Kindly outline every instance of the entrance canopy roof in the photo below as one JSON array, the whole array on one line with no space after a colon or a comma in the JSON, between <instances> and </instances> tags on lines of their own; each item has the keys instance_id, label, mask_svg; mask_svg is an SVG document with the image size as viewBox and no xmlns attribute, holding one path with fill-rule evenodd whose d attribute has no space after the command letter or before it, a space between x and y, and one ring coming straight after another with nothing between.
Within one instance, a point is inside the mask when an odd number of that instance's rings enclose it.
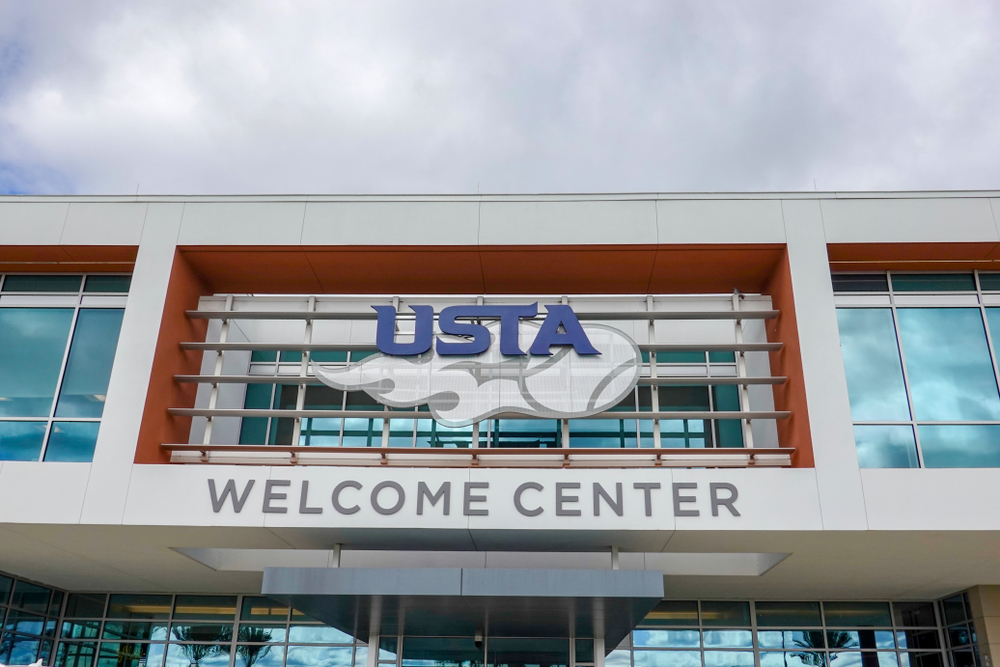
<instances>
[{"instance_id":1,"label":"entrance canopy roof","mask_svg":"<svg viewBox=\"0 0 1000 667\"><path fill-rule=\"evenodd\" d=\"M354 636L367 637L372 631L383 635L436 636L472 636L478 632L490 637L603 637L607 648L615 648L664 596L663 579L661 572L584 569L343 568L266 568L261 593Z\"/></svg>"}]
</instances>

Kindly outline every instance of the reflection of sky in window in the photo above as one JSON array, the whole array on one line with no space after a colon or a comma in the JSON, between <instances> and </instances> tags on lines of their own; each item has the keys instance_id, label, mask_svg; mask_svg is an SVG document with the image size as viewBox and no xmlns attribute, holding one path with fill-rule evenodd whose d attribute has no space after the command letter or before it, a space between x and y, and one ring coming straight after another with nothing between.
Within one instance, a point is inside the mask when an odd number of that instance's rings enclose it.
<instances>
[{"instance_id":1,"label":"reflection of sky in window","mask_svg":"<svg viewBox=\"0 0 1000 667\"><path fill-rule=\"evenodd\" d=\"M905 355L915 415L918 420L936 421L967 420L1000 420L1000 400L985 335L980 309L964 308L906 308L897 311L903 350Z\"/></svg>"},{"instance_id":2,"label":"reflection of sky in window","mask_svg":"<svg viewBox=\"0 0 1000 667\"><path fill-rule=\"evenodd\" d=\"M838 309L837 313L843 357L849 393L853 421L891 420L896 421L910 420L898 348L890 309Z\"/></svg>"},{"instance_id":3,"label":"reflection of sky in window","mask_svg":"<svg viewBox=\"0 0 1000 667\"><path fill-rule=\"evenodd\" d=\"M918 427L925 467L938 468L950 467L955 468L1000 467L1000 426L992 425L923 425Z\"/></svg>"},{"instance_id":4,"label":"reflection of sky in window","mask_svg":"<svg viewBox=\"0 0 1000 667\"><path fill-rule=\"evenodd\" d=\"M47 416L50 410L63 357L73 314L73 309L25 308L0 308L0 416Z\"/></svg>"},{"instance_id":5,"label":"reflection of sky in window","mask_svg":"<svg viewBox=\"0 0 1000 667\"><path fill-rule=\"evenodd\" d=\"M761 652L760 663L761 667L823 667L826 663L824 652L802 651L796 652Z\"/></svg>"},{"instance_id":6,"label":"reflection of sky in window","mask_svg":"<svg viewBox=\"0 0 1000 667\"><path fill-rule=\"evenodd\" d=\"M267 645L239 645L236 650L235 667L248 667L248 663L253 667L282 667L284 656L284 647Z\"/></svg>"},{"instance_id":7,"label":"reflection of sky in window","mask_svg":"<svg viewBox=\"0 0 1000 667\"><path fill-rule=\"evenodd\" d=\"M117 345L124 310L118 309L95 309L80 311L74 334L56 413L60 417L101 417Z\"/></svg>"},{"instance_id":8,"label":"reflection of sky in window","mask_svg":"<svg viewBox=\"0 0 1000 667\"><path fill-rule=\"evenodd\" d=\"M705 651L704 658L705 667L753 667L754 663L754 655L752 651Z\"/></svg>"},{"instance_id":9,"label":"reflection of sky in window","mask_svg":"<svg viewBox=\"0 0 1000 667\"><path fill-rule=\"evenodd\" d=\"M701 651L672 651L662 650L658 651L640 650L634 650L634 667L701 667Z\"/></svg>"},{"instance_id":10,"label":"reflection of sky in window","mask_svg":"<svg viewBox=\"0 0 1000 667\"><path fill-rule=\"evenodd\" d=\"M913 468L918 466L913 428L909 425L855 425L854 429L859 465L863 468Z\"/></svg>"},{"instance_id":11,"label":"reflection of sky in window","mask_svg":"<svg viewBox=\"0 0 1000 667\"><path fill-rule=\"evenodd\" d=\"M862 667L862 653L850 651L848 652L830 652L830 667ZM879 667L898 667L898 663L895 651L885 651L876 653Z\"/></svg>"},{"instance_id":12,"label":"reflection of sky in window","mask_svg":"<svg viewBox=\"0 0 1000 667\"><path fill-rule=\"evenodd\" d=\"M674 648L687 647L700 647L700 633L696 630L634 630L633 635L633 642L635 647L670 647Z\"/></svg>"},{"instance_id":13,"label":"reflection of sky in window","mask_svg":"<svg viewBox=\"0 0 1000 667\"><path fill-rule=\"evenodd\" d=\"M605 657L605 667L629 667L631 663L630 658L630 652L627 650L614 650Z\"/></svg>"},{"instance_id":14,"label":"reflection of sky in window","mask_svg":"<svg viewBox=\"0 0 1000 667\"><path fill-rule=\"evenodd\" d=\"M292 646L288 647L287 667L350 667L352 659L352 649L348 647L331 648L327 647L299 647Z\"/></svg>"},{"instance_id":15,"label":"reflection of sky in window","mask_svg":"<svg viewBox=\"0 0 1000 667\"><path fill-rule=\"evenodd\" d=\"M750 630L706 630L704 633L704 642L705 648L752 648L752 636Z\"/></svg>"}]
</instances>

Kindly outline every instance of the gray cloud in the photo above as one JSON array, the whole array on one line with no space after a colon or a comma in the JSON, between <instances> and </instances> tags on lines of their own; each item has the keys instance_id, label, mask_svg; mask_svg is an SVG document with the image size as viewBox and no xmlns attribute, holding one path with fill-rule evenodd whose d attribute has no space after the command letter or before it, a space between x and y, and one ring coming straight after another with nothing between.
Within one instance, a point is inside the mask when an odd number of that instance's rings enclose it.
<instances>
[{"instance_id":1,"label":"gray cloud","mask_svg":"<svg viewBox=\"0 0 1000 667\"><path fill-rule=\"evenodd\" d=\"M827 189L991 188L1000 186L1000 66L1000 5L989 0L934 2L545 2L377 2L365 3L247 2L34 2L0 3L0 190L95 193L142 193L267 192L476 192L482 192L746 190Z\"/></svg>"}]
</instances>

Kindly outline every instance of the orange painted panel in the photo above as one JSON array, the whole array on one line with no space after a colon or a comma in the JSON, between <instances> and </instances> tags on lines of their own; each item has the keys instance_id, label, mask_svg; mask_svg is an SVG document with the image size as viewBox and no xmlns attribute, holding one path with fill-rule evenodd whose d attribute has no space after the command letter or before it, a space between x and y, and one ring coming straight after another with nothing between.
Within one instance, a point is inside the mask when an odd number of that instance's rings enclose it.
<instances>
[{"instance_id":1,"label":"orange painted panel","mask_svg":"<svg viewBox=\"0 0 1000 667\"><path fill-rule=\"evenodd\" d=\"M134 459L136 463L168 463L170 457L159 445L167 443L187 443L189 436L192 418L170 416L168 407L193 407L198 385L175 382L173 374L196 374L200 372L202 352L181 349L179 342L205 340L208 321L188 319L185 311L197 308L199 297L207 291L201 279L181 253L176 252L172 267L140 430Z\"/></svg>"},{"instance_id":2,"label":"orange painted panel","mask_svg":"<svg viewBox=\"0 0 1000 667\"><path fill-rule=\"evenodd\" d=\"M828 249L832 269L842 271L876 271L889 270L937 271L986 269L997 270L1000 266L1000 243L873 243L869 244L829 244Z\"/></svg>"},{"instance_id":3,"label":"orange painted panel","mask_svg":"<svg viewBox=\"0 0 1000 667\"><path fill-rule=\"evenodd\" d=\"M579 294L643 294L647 292L649 278L656 252L653 246L622 247L618 246L573 246L569 247L498 247L481 250L486 293L501 294L528 293Z\"/></svg>"},{"instance_id":4,"label":"orange painted panel","mask_svg":"<svg viewBox=\"0 0 1000 667\"><path fill-rule=\"evenodd\" d=\"M311 250L306 252L306 256L326 293L434 294L480 293L484 291L483 278L478 249L466 247L358 247Z\"/></svg>"},{"instance_id":5,"label":"orange painted panel","mask_svg":"<svg viewBox=\"0 0 1000 667\"><path fill-rule=\"evenodd\" d=\"M699 245L695 246L661 246L657 253L648 288L649 293L728 293L736 289L746 292L762 292L783 253L783 245L747 245L741 246L719 245Z\"/></svg>"},{"instance_id":6,"label":"orange painted panel","mask_svg":"<svg viewBox=\"0 0 1000 667\"><path fill-rule=\"evenodd\" d=\"M272 249L215 248L211 249L182 249L181 253L206 286L208 292L263 293L318 293L323 291L319 281L302 251L289 249Z\"/></svg>"}]
</instances>

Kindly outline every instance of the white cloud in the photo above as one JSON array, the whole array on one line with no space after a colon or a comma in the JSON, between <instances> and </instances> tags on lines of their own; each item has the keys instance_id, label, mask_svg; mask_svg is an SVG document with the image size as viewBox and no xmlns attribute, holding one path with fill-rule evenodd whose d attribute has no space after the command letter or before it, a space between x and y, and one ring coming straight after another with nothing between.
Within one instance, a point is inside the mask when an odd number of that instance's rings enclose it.
<instances>
[{"instance_id":1,"label":"white cloud","mask_svg":"<svg viewBox=\"0 0 1000 667\"><path fill-rule=\"evenodd\" d=\"M811 189L814 177L820 189L949 188L997 187L1000 174L1000 130L993 119L1000 97L1000 6L988 0L953 2L638 2L420 2L229 2L12 2L0 4L0 166L18 172L20 180L0 177L0 187L55 189L67 181L77 192L133 192L138 182L145 193L250 192L474 192L478 182L484 192ZM66 180L31 178L38 173L64 175Z\"/></svg>"}]
</instances>

